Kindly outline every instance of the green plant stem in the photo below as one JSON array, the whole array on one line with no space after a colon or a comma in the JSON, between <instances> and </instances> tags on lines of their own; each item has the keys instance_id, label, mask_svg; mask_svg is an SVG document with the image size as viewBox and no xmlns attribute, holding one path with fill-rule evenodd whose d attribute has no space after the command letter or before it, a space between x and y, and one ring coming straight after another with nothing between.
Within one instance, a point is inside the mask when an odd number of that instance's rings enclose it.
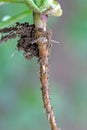
<instances>
[{"instance_id":1,"label":"green plant stem","mask_svg":"<svg viewBox=\"0 0 87 130\"><path fill-rule=\"evenodd\" d=\"M46 25L47 17L46 16L42 15L37 13L33 13L34 23L36 28L42 28L45 32L46 30ZM44 16L44 20L43 17L43 16Z\"/></svg>"},{"instance_id":2,"label":"green plant stem","mask_svg":"<svg viewBox=\"0 0 87 130\"><path fill-rule=\"evenodd\" d=\"M26 17L30 15L28 14L32 14L32 12L28 10L29 11L25 11L15 16L14 16L7 20L2 22L0 22L0 29L8 26Z\"/></svg>"}]
</instances>

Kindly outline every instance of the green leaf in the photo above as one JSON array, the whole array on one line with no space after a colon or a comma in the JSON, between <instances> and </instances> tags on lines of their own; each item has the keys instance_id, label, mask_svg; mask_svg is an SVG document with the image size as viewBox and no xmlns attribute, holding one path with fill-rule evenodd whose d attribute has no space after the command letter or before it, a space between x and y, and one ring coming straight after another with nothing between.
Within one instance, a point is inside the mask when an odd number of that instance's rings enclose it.
<instances>
[{"instance_id":1,"label":"green leaf","mask_svg":"<svg viewBox=\"0 0 87 130\"><path fill-rule=\"evenodd\" d=\"M15 16L14 16L7 20L0 23L0 29L8 26L26 17L32 13L32 11L28 10L29 11L25 11Z\"/></svg>"},{"instance_id":2,"label":"green leaf","mask_svg":"<svg viewBox=\"0 0 87 130\"><path fill-rule=\"evenodd\" d=\"M0 2L9 3L9 2L12 3L24 3L24 0L0 0Z\"/></svg>"}]
</instances>

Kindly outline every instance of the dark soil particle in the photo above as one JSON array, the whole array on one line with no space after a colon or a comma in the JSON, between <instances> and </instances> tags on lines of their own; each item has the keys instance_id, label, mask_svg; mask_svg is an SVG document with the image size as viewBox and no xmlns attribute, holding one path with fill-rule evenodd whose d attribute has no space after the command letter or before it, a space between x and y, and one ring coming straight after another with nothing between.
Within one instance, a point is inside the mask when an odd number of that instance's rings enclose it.
<instances>
[{"instance_id":1,"label":"dark soil particle","mask_svg":"<svg viewBox=\"0 0 87 130\"><path fill-rule=\"evenodd\" d=\"M34 56L39 57L39 53L38 44L37 45L38 40L36 36L36 32L37 30L34 25L33 23L33 25L29 25L29 23L16 23L16 25L12 27L0 29L0 31L1 35L2 35L0 40L0 44L5 42L9 40L9 39L13 39L17 37L19 38L17 42L17 45L18 51L23 50L24 50L24 55L26 59L30 59L34 57ZM45 32L41 29L38 30L42 32L41 34L43 34L39 37L43 37L47 39L47 42L49 49L51 45L51 32L52 31L48 30Z\"/></svg>"}]
</instances>

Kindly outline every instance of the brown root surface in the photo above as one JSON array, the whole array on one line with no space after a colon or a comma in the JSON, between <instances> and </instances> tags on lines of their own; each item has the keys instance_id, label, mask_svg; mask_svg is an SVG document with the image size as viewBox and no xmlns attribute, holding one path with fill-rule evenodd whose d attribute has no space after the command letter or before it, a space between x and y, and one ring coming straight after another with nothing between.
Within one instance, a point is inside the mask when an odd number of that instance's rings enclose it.
<instances>
[{"instance_id":1,"label":"brown root surface","mask_svg":"<svg viewBox=\"0 0 87 130\"><path fill-rule=\"evenodd\" d=\"M46 36L40 37L43 35L43 31L41 30L37 30L36 34L38 39L39 36L38 44L39 52L39 58L40 62L39 60L40 68L40 77L41 85L42 95L44 107L46 111L47 118L50 124L51 128L51 130L60 130L57 126L54 113L50 102L49 89L49 59L50 49L51 37L51 33L48 33L47 37L48 36L47 38Z\"/></svg>"}]
</instances>

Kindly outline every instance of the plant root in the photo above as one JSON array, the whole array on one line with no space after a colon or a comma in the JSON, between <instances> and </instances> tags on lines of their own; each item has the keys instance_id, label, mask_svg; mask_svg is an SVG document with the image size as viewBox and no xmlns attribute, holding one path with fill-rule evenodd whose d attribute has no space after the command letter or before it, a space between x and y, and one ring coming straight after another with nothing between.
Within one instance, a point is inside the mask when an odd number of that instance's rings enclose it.
<instances>
[{"instance_id":1,"label":"plant root","mask_svg":"<svg viewBox=\"0 0 87 130\"><path fill-rule=\"evenodd\" d=\"M49 60L50 52L52 44L51 39L52 34L51 30L47 29L47 31L42 30L41 28L37 29L36 29L34 25L29 25L29 23L19 24L21 23L16 23L16 26L8 28L0 29L0 32L2 35L0 42L1 43L3 43L10 39L14 38L19 37L17 45L18 51L23 50L24 50L24 54L25 58L29 60L34 57L37 57L40 65L40 76L41 86L42 96L44 107L46 111L48 121L49 121L51 126L51 130L61 130L57 127L56 123L55 118L52 107L51 108L49 93Z\"/></svg>"},{"instance_id":2,"label":"plant root","mask_svg":"<svg viewBox=\"0 0 87 130\"><path fill-rule=\"evenodd\" d=\"M51 108L49 93L49 60L51 45L51 38L52 34L50 30L49 31L47 35L45 31L44 33L46 34L43 36L43 32L42 30L38 30L36 34L37 34L37 38L39 38L38 42L39 54L40 71L40 79L42 87L41 86L42 94L42 95L44 107L45 108L48 121L50 122L51 130L61 130L57 127L56 123L55 118L52 107Z\"/></svg>"}]
</instances>

